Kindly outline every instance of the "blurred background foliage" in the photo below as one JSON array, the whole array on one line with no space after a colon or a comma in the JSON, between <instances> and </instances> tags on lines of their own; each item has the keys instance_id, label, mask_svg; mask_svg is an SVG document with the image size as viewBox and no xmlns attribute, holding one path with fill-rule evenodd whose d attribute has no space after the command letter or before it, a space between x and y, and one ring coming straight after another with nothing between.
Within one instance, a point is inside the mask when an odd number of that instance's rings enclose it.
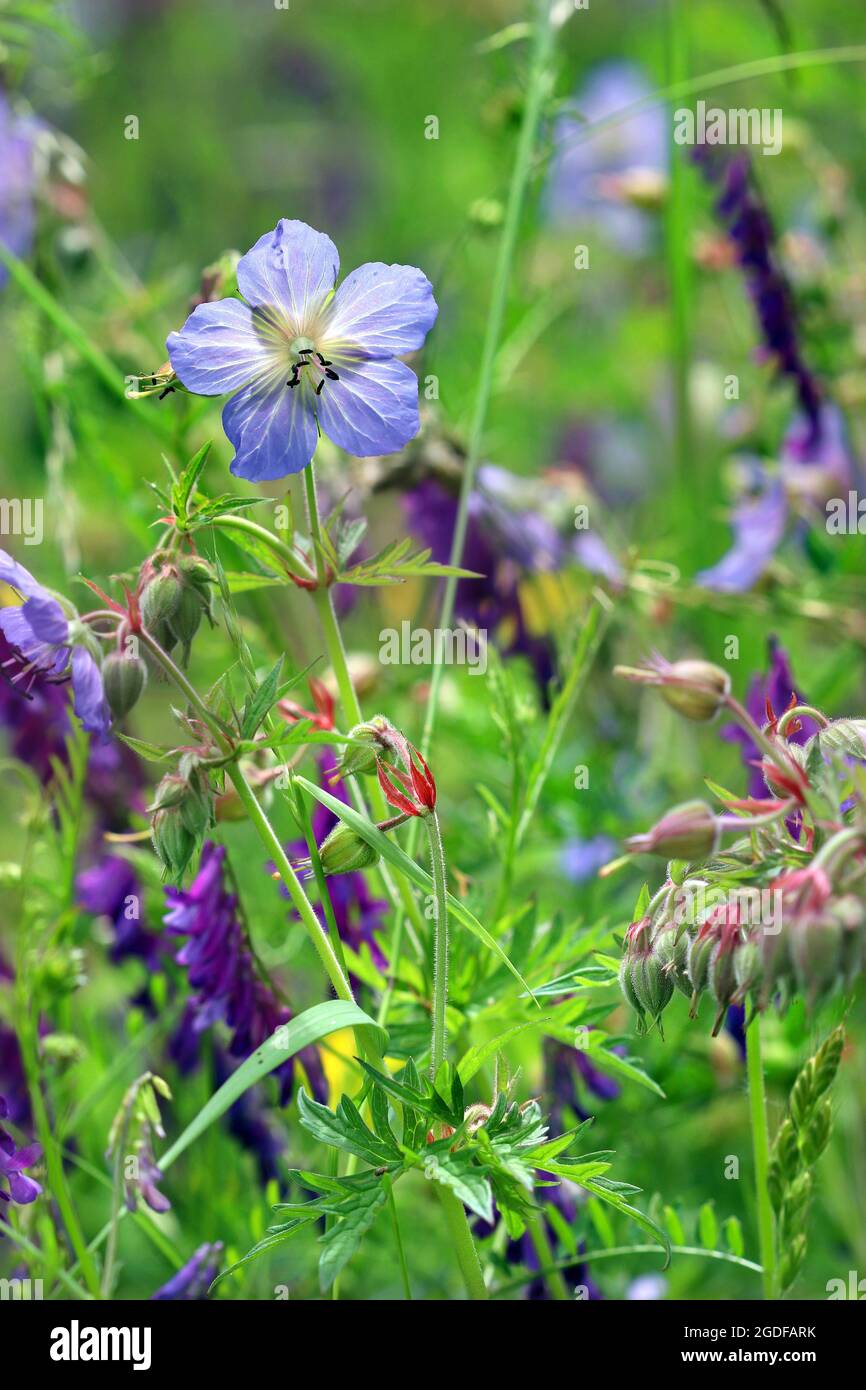
<instances>
[{"instance_id":1,"label":"blurred background foliage","mask_svg":"<svg viewBox=\"0 0 866 1390\"><path fill-rule=\"evenodd\" d=\"M346 0L325 4L177 0L86 0L69 8L71 35L39 27L27 62L13 43L3 62L6 91L77 145L85 175L40 224L32 265L122 375L156 370L206 267L228 249L243 251L284 215L326 230L338 244L344 271L371 258L419 264L431 275L442 311L419 370L440 380L434 418L464 437L476 383L495 243L522 104L522 45L486 42L526 14L513 0ZM755 357L756 323L736 269L712 264L713 192L683 159L684 245L693 422L691 454L677 461L672 443L670 240L663 211L642 213L642 246L635 255L588 222L557 226L544 214L553 125L548 121L521 238L484 455L532 484L541 508L553 465L575 461L611 548L674 565L686 581L727 549L731 434L774 456L791 415L791 395ZM730 671L738 694L765 665L768 634L779 637L809 700L836 715L865 713L862 538L788 552L752 593L718 596L678 586L626 593L549 779L511 894L579 922L625 928L647 866L637 863L607 881L569 876L567 847L604 834L613 844L650 824L671 801L701 794L703 777L741 787L737 748L608 677L615 660L635 661L651 647L721 660L726 637L740 640ZM6 495L46 497L46 533L34 569L59 587L81 570L99 582L136 566L153 538L154 500L147 483L210 436L209 488L225 489L230 452L215 411L185 397L144 403L161 436L106 387L11 284L0 290L0 463ZM779 158L756 158L758 180L802 289L804 352L845 410L855 456L863 458L866 336L863 63L825 63L699 92L720 105L783 107L787 140ZM666 1097L627 1083L608 1101L583 1091L580 1107L595 1115L592 1147L616 1149L617 1173L684 1212L690 1244L701 1204L744 1220L747 1255L757 1259L743 1062L733 1037L690 1024L680 998L665 1016L666 1035L628 1042ZM670 73L670 23L679 26L689 74L866 40L863 19L846 1L760 0L595 0L558 37L554 98L569 99L603 63L633 63L654 90ZM84 1057L57 1081L63 1109L75 1115L76 1195L85 1230L96 1231L107 1213L103 1152L108 1125L138 1058L154 1065L152 1035L168 1028L130 1001L146 984L140 961L111 967L90 950L90 981L73 1014ZM477 782L502 791L509 777L486 681L449 671L434 755L452 867L482 886L497 881L496 845ZM827 1280L866 1267L863 1004L853 1009L832 1145L824 1159L799 1297L824 1298ZM213 1126L172 1175L169 1238L184 1250L218 1238L236 1255L263 1233L277 1185L262 1191L252 1159L222 1126ZM756 1297L757 1276L722 1262L680 1256L660 1281L636 1284L660 1263L650 1254L600 1262L590 1272L606 1297ZM286 647L297 666L319 655L302 594L280 590L278 604L256 593L237 599L247 634L258 651ZM456 1296L456 1272L441 1250L438 1210L411 1179L402 1197L417 1293ZM352 652L376 651L380 629L405 617L432 624L437 592L412 582L398 589L364 590L345 622ZM768 1026L765 1049L775 1119L802 1060L838 1017L807 1018L799 1006ZM563 642L593 580L578 571L527 577L523 597L535 631ZM308 1236L221 1286L219 1297L272 1297L275 1283L314 1296L315 1242ZM376 667L366 701L418 736L427 692L416 668ZM400 1296L389 1227L383 1220L342 1279L343 1297ZM268 927L283 910L246 828L229 827L246 907ZM144 1297L169 1276L165 1253L127 1222L119 1296ZM521 1098L543 1086L538 1038L530 1031L508 1047ZM177 1133L207 1097L207 1076L174 1083L169 1134ZM536 745L542 714L528 663L512 666L529 744ZM391 491L365 500L374 537L386 542L404 525ZM202 689L226 664L220 631L200 634L193 669ZM153 683L134 725L142 737L166 736L165 692ZM292 969L292 1001L315 1002L319 985L299 934ZM11 780L3 787L4 859L15 859L17 793ZM291 1164L313 1163L312 1147L286 1111ZM147 920L159 922L161 890L151 874ZM740 377L738 411L723 400L727 375ZM590 245L590 269L574 270L575 242ZM726 1156L740 1157L741 1180L725 1179ZM611 1031L631 1032L625 1009L616 1007ZM589 787L575 790L577 766L589 768ZM585 1212L579 1238L599 1244ZM344 1074L334 1057L325 1059L336 1087Z\"/></svg>"}]
</instances>

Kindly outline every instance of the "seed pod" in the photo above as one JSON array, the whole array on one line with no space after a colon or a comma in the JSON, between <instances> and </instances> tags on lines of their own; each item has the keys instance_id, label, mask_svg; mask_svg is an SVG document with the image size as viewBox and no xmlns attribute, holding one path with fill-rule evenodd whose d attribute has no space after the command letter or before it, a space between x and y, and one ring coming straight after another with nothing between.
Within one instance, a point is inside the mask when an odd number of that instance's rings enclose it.
<instances>
[{"instance_id":1,"label":"seed pod","mask_svg":"<svg viewBox=\"0 0 866 1390\"><path fill-rule=\"evenodd\" d=\"M727 673L713 664L700 660L684 660L672 664L667 674L672 683L662 683L661 692L666 702L686 718L699 722L705 722L714 718L730 690L730 679Z\"/></svg>"},{"instance_id":2,"label":"seed pod","mask_svg":"<svg viewBox=\"0 0 866 1390\"><path fill-rule=\"evenodd\" d=\"M329 876L352 872L370 867L378 862L380 856L372 847L347 825L341 822L330 833L320 847L319 854L325 874Z\"/></svg>"},{"instance_id":3,"label":"seed pod","mask_svg":"<svg viewBox=\"0 0 866 1390\"><path fill-rule=\"evenodd\" d=\"M124 718L136 704L146 686L147 672L144 661L139 657L114 651L106 657L102 665L102 677L105 694L114 717L118 719Z\"/></svg>"}]
</instances>

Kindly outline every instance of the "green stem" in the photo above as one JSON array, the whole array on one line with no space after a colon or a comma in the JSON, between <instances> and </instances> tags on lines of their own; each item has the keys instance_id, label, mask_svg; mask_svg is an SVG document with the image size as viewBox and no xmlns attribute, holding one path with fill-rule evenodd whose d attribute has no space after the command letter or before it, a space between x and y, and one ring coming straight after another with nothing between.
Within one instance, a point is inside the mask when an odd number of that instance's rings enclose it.
<instances>
[{"instance_id":1,"label":"green stem","mask_svg":"<svg viewBox=\"0 0 866 1390\"><path fill-rule=\"evenodd\" d=\"M448 956L448 920L446 867L440 826L435 810L423 819L428 833L431 862L431 874L433 882L434 945L433 1015L431 1053L431 1074L434 1079L446 1056L447 1036L447 1004L449 967Z\"/></svg>"},{"instance_id":2,"label":"green stem","mask_svg":"<svg viewBox=\"0 0 866 1390\"><path fill-rule=\"evenodd\" d=\"M539 1272L544 1271L543 1276L552 1301L570 1301L570 1295L562 1273L556 1266L542 1217L539 1213L531 1213L527 1221L527 1229L539 1262Z\"/></svg>"},{"instance_id":3,"label":"green stem","mask_svg":"<svg viewBox=\"0 0 866 1390\"><path fill-rule=\"evenodd\" d=\"M439 1194L450 1234L469 1298L474 1301L487 1300L488 1294L483 1278L479 1257L467 1221L465 1211L461 1202L451 1189L439 1186Z\"/></svg>"},{"instance_id":4,"label":"green stem","mask_svg":"<svg viewBox=\"0 0 866 1390\"><path fill-rule=\"evenodd\" d=\"M39 1068L36 1041L36 1031L28 1010L19 1032L21 1051L33 1112L37 1136L44 1152L50 1194L56 1203L74 1251L89 1293L97 1300L100 1296L100 1285L96 1265L88 1248L69 1192L59 1147L52 1132L39 1078Z\"/></svg>"},{"instance_id":5,"label":"green stem","mask_svg":"<svg viewBox=\"0 0 866 1390\"><path fill-rule=\"evenodd\" d=\"M674 395L674 454L679 487L688 485L692 495L699 486L696 460L693 456L689 386L690 354L691 254L689 245L687 165L682 151L671 138L671 158L670 195L667 208L666 229L671 315L671 349ZM666 36L669 81L672 86L684 80L687 74L687 52L684 5L681 0L667 0Z\"/></svg>"},{"instance_id":6,"label":"green stem","mask_svg":"<svg viewBox=\"0 0 866 1390\"><path fill-rule=\"evenodd\" d=\"M247 517L237 514L227 513L212 519L210 524L217 529L241 532L249 536L270 550L289 572L304 579L313 579L313 574L302 558L286 543L266 528Z\"/></svg>"},{"instance_id":7,"label":"green stem","mask_svg":"<svg viewBox=\"0 0 866 1390\"><path fill-rule=\"evenodd\" d=\"M760 1015L756 1013L746 1032L748 1085L755 1171L755 1186L764 1295L765 1299L772 1300L776 1297L776 1255L773 1212L768 1189L769 1148L764 1077L761 1052Z\"/></svg>"},{"instance_id":8,"label":"green stem","mask_svg":"<svg viewBox=\"0 0 866 1390\"><path fill-rule=\"evenodd\" d=\"M413 1297L409 1275L394 1196L393 1186L389 1184L388 1201L393 1226L404 1293L407 1301L412 1301Z\"/></svg>"},{"instance_id":9,"label":"green stem","mask_svg":"<svg viewBox=\"0 0 866 1390\"><path fill-rule=\"evenodd\" d=\"M533 26L533 41L521 125L496 260L459 501L449 563L454 567L460 566L468 523L468 507L481 454L489 405L493 389L497 354L504 321L514 256L542 107L549 85L549 67L554 37L549 0L540 0ZM427 756L433 735L444 668L441 662L433 665L421 751ZM438 625L443 631L451 627L458 579L451 576L446 580Z\"/></svg>"}]
</instances>

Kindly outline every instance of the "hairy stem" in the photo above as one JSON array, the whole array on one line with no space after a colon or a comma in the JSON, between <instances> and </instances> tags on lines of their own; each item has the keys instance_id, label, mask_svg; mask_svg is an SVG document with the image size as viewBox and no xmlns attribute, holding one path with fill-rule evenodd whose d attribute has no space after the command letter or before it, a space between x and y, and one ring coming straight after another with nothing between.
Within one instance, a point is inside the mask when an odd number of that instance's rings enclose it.
<instances>
[{"instance_id":1,"label":"hairy stem","mask_svg":"<svg viewBox=\"0 0 866 1390\"><path fill-rule=\"evenodd\" d=\"M776 1255L773 1212L768 1189L769 1147L764 1077L761 1050L760 1015L756 1013L746 1032L748 1085L755 1171L755 1190L757 1209L764 1295L770 1301L776 1297Z\"/></svg>"},{"instance_id":2,"label":"hairy stem","mask_svg":"<svg viewBox=\"0 0 866 1390\"><path fill-rule=\"evenodd\" d=\"M431 1073L434 1078L446 1056L447 1036L447 1005L449 968L448 955L448 920L446 867L440 826L435 810L424 819L428 834L431 862L431 874L433 882L434 949L433 1012L431 1055Z\"/></svg>"},{"instance_id":3,"label":"hairy stem","mask_svg":"<svg viewBox=\"0 0 866 1390\"><path fill-rule=\"evenodd\" d=\"M487 1300L488 1294L483 1278L479 1257L467 1221L464 1207L457 1196L448 1188L439 1186L439 1194L449 1231L454 1247L469 1298L474 1301Z\"/></svg>"}]
</instances>

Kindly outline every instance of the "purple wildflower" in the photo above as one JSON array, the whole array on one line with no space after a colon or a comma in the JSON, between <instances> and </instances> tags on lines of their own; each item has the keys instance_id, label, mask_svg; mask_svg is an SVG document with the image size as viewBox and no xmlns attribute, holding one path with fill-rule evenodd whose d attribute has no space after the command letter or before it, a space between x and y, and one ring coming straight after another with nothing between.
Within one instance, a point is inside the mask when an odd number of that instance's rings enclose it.
<instances>
[{"instance_id":1,"label":"purple wildflower","mask_svg":"<svg viewBox=\"0 0 866 1390\"><path fill-rule=\"evenodd\" d=\"M647 247L647 213L641 208L656 203L664 190L667 160L667 135L664 109L658 104L594 133L589 128L651 95L652 89L639 69L628 63L605 63L593 71L582 90L575 97L572 110L565 112L556 122L553 133L554 151L546 197L547 213L552 223L569 227L595 225L602 229L606 238L628 254L640 253Z\"/></svg>"},{"instance_id":2,"label":"purple wildflower","mask_svg":"<svg viewBox=\"0 0 866 1390\"><path fill-rule=\"evenodd\" d=\"M530 512L511 513L489 485L490 472L479 469L479 484L470 498L466 539L462 559L463 566L482 575L479 579L461 579L457 584L455 614L477 629L492 631L502 627L510 631L504 653L526 655L544 692L554 673L553 645L547 638L533 634L528 627L520 596L520 582L525 572L556 569L565 549L555 529ZM436 479L426 477L404 494L404 509L409 528L432 552L433 560L445 564L449 558L458 505L456 496Z\"/></svg>"},{"instance_id":3,"label":"purple wildflower","mask_svg":"<svg viewBox=\"0 0 866 1390\"><path fill-rule=\"evenodd\" d=\"M763 492L756 496L747 496L738 502L733 513L734 543L730 550L713 566L696 574L696 582L711 590L722 592L742 592L751 588L761 576L772 558L785 533L788 511L784 487L780 479L765 480Z\"/></svg>"},{"instance_id":4,"label":"purple wildflower","mask_svg":"<svg viewBox=\"0 0 866 1390\"><path fill-rule=\"evenodd\" d=\"M198 1037L220 1021L233 1033L229 1053L243 1060L292 1017L289 1009L279 1003L265 983L258 977L238 914L238 899L226 890L223 871L226 850L208 841L203 847L198 874L188 889L166 887L169 910L164 920L170 934L188 937L175 959L188 970L189 983L197 992L188 1002L171 1052L183 1070L189 1070L198 1061ZM324 1080L318 1051L312 1047L299 1054L314 1089L321 1090ZM292 1092L294 1060L290 1058L275 1070L280 1082L281 1103L287 1104Z\"/></svg>"},{"instance_id":5,"label":"purple wildflower","mask_svg":"<svg viewBox=\"0 0 866 1390\"><path fill-rule=\"evenodd\" d=\"M600 1100L614 1100L620 1095L620 1088L617 1082L593 1065L587 1051L579 1047L573 1047L548 1039L544 1045L544 1058L546 1081L546 1092L551 1096L551 1123L557 1128L562 1128L562 1112L565 1107L570 1108L581 1119L587 1119L588 1113L582 1104L581 1088L585 1087L588 1092Z\"/></svg>"},{"instance_id":6,"label":"purple wildflower","mask_svg":"<svg viewBox=\"0 0 866 1390\"><path fill-rule=\"evenodd\" d=\"M727 228L739 264L745 275L747 289L754 306L763 338L763 353L774 360L780 373L793 381L801 409L808 422L813 443L819 438L821 394L815 378L806 365L801 353L796 313L790 288L778 261L775 234L769 213L754 185L749 157L740 153L728 159L704 144L695 148L694 156L708 179L722 187L715 209Z\"/></svg>"},{"instance_id":7,"label":"purple wildflower","mask_svg":"<svg viewBox=\"0 0 866 1390\"><path fill-rule=\"evenodd\" d=\"M134 869L128 860L116 855L106 855L76 877L76 888L79 905L88 913L109 918L114 928L114 939L111 949L111 958L116 961L132 956L140 957L149 971L158 970L160 961L160 936L143 925L140 919L141 890Z\"/></svg>"},{"instance_id":8,"label":"purple wildflower","mask_svg":"<svg viewBox=\"0 0 866 1390\"><path fill-rule=\"evenodd\" d=\"M195 1252L188 1262L151 1296L151 1301L193 1301L205 1299L210 1285L217 1276L222 1248L222 1242L202 1244Z\"/></svg>"},{"instance_id":9,"label":"purple wildflower","mask_svg":"<svg viewBox=\"0 0 866 1390\"><path fill-rule=\"evenodd\" d=\"M235 392L223 410L223 426L237 453L230 469L238 476L261 482L301 471L312 459L320 430L348 453L362 457L397 451L418 433L419 425L417 377L398 357L420 348L438 313L430 283L421 271L409 266L368 263L351 273L333 293L339 269L339 254L330 239L301 222L283 219L238 261L238 287L246 302L232 298L197 306L180 331L169 335L167 347L172 367L187 390L206 396Z\"/></svg>"},{"instance_id":10,"label":"purple wildflower","mask_svg":"<svg viewBox=\"0 0 866 1390\"><path fill-rule=\"evenodd\" d=\"M88 648L75 641L83 635L67 617L61 605L27 570L4 551L0 550L0 581L17 591L24 599L23 604L0 608L0 629L15 650L16 660L3 669L10 678L26 693L28 681L40 672L50 682L61 682L71 679L74 711L87 732L105 738L110 726L110 713L103 689L99 666Z\"/></svg>"},{"instance_id":11,"label":"purple wildflower","mask_svg":"<svg viewBox=\"0 0 866 1390\"><path fill-rule=\"evenodd\" d=\"M35 147L41 124L31 117L18 116L13 111L4 92L0 88L0 243L18 258L28 255L33 240L35 221L34 189L36 177ZM9 273L5 265L0 265L0 288L6 282Z\"/></svg>"},{"instance_id":12,"label":"purple wildflower","mask_svg":"<svg viewBox=\"0 0 866 1390\"><path fill-rule=\"evenodd\" d=\"M24 1170L38 1162L42 1154L41 1147L37 1142L19 1150L10 1134L0 1124L0 1178L4 1178L9 1185L9 1193L0 1188L0 1200L8 1203L10 1200L22 1205L32 1203L42 1191L40 1184L25 1175ZM0 1095L0 1120L9 1116L9 1108L6 1099Z\"/></svg>"},{"instance_id":13,"label":"purple wildflower","mask_svg":"<svg viewBox=\"0 0 866 1390\"><path fill-rule=\"evenodd\" d=\"M560 863L563 873L571 882L582 883L595 877L599 869L621 851L618 841L608 835L598 835L585 839L574 837L568 840L563 847L560 857Z\"/></svg>"},{"instance_id":14,"label":"purple wildflower","mask_svg":"<svg viewBox=\"0 0 866 1390\"><path fill-rule=\"evenodd\" d=\"M795 686L788 655L773 636L768 639L769 669L767 676L753 676L745 702L747 710L759 727L763 727L768 720L770 709L778 717L790 704L792 695L796 695L798 702L804 703L802 691ZM738 725L728 724L721 729L722 737L728 742L740 744L743 762L748 772L748 793L750 797L764 799L772 796L756 763L760 761L763 755L748 733ZM813 722L804 717L799 731L788 730L788 742L804 744L815 730Z\"/></svg>"}]
</instances>

